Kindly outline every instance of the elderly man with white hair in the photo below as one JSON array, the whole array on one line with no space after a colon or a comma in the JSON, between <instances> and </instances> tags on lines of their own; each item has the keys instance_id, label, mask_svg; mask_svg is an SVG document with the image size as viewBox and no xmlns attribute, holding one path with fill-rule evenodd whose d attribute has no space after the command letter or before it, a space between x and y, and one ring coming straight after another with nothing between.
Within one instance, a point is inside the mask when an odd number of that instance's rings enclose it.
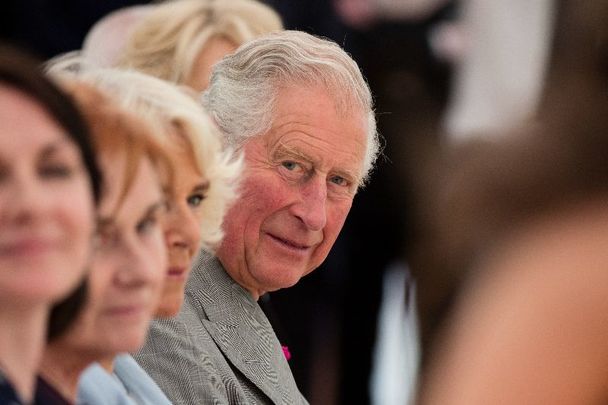
<instances>
[{"instance_id":1,"label":"elderly man with white hair","mask_svg":"<svg viewBox=\"0 0 608 405\"><path fill-rule=\"evenodd\" d=\"M226 143L244 154L245 168L240 187L240 195L228 212L224 224L225 237L214 253L201 252L187 286L185 302L177 318L154 321L146 345L135 357L157 382L171 400L177 404L212 403L233 404L274 403L289 404L306 403L295 382L277 337L256 300L265 293L292 286L323 262L341 230L357 190L366 182L379 150L371 93L355 62L335 43L302 32L285 31L267 35L247 43L215 65L208 90L203 94L203 102L223 133Z\"/></svg>"}]
</instances>

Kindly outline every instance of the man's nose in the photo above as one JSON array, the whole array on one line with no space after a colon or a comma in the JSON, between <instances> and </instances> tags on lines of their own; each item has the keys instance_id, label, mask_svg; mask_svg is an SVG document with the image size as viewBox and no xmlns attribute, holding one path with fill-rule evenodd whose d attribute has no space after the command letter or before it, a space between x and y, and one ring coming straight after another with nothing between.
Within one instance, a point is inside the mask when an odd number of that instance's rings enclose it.
<instances>
[{"instance_id":1,"label":"man's nose","mask_svg":"<svg viewBox=\"0 0 608 405\"><path fill-rule=\"evenodd\" d=\"M327 185L324 179L319 177L311 179L301 186L300 194L302 199L293 206L293 212L295 216L299 218L308 229L314 231L320 231L325 227L327 219Z\"/></svg>"}]
</instances>

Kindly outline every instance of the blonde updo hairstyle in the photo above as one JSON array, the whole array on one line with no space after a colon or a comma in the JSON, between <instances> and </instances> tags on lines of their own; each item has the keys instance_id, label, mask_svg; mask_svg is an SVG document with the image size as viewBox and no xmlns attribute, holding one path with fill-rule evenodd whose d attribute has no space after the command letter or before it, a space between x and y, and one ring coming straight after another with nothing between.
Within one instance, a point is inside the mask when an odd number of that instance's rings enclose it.
<instances>
[{"instance_id":1,"label":"blonde updo hairstyle","mask_svg":"<svg viewBox=\"0 0 608 405\"><path fill-rule=\"evenodd\" d=\"M233 43L237 47L246 42L261 35L283 29L282 23L278 14L270 7L256 0L174 0L156 4L136 26L117 61L117 66L135 69L174 83L184 84L190 76L198 56L211 38L223 38Z\"/></svg>"}]
</instances>

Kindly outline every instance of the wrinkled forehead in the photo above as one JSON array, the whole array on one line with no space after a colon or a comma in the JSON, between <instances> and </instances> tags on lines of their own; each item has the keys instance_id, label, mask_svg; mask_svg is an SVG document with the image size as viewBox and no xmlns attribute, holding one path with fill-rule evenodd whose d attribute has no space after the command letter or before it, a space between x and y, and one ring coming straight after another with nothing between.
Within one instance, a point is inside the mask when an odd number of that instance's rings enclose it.
<instances>
[{"instance_id":1,"label":"wrinkled forehead","mask_svg":"<svg viewBox=\"0 0 608 405\"><path fill-rule=\"evenodd\" d=\"M325 162L334 162L360 178L362 172L367 146L367 122L366 117L361 108L342 108L325 88L316 86L311 88L299 87L282 88L277 95L271 127L269 131L262 135L267 148L271 151L291 151L296 154L308 155L309 160L321 160Z\"/></svg>"},{"instance_id":2,"label":"wrinkled forehead","mask_svg":"<svg viewBox=\"0 0 608 405\"><path fill-rule=\"evenodd\" d=\"M344 126L356 141L367 145L368 130L369 106L366 106L359 101L353 91L341 88L336 88L324 82L297 82L291 85L278 87L275 96L273 111L273 126L281 117L281 113L296 113L309 116L314 122L326 118ZM291 102L292 110L281 108ZM310 109L309 106L319 105L319 109Z\"/></svg>"},{"instance_id":3,"label":"wrinkled forehead","mask_svg":"<svg viewBox=\"0 0 608 405\"><path fill-rule=\"evenodd\" d=\"M351 116L356 115L367 116L371 110L372 106L368 102L364 94L361 94L360 90L353 87L352 82L343 77L329 74L325 75L313 75L309 74L302 77L279 76L272 81L272 85L275 90L275 99L283 90L287 88L318 89L320 93L327 95L333 102L334 107L336 111L345 116Z\"/></svg>"}]
</instances>

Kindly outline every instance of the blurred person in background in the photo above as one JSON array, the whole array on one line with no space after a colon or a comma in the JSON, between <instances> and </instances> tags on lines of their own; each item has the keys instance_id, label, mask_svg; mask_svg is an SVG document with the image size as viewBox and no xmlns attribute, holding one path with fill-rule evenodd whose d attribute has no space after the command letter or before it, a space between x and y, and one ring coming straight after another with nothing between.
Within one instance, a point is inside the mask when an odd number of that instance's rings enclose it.
<instances>
[{"instance_id":1,"label":"blurred person in background","mask_svg":"<svg viewBox=\"0 0 608 405\"><path fill-rule=\"evenodd\" d=\"M608 170L606 164L608 120L608 100L601 90L586 94L568 94L546 120L510 140L478 149L468 163L461 166L455 184L459 198L450 199L443 217L449 230L450 251L460 253L451 258L462 269L468 269L469 278L443 339L437 342L423 397L423 404L537 403L566 404L601 404L608 399L605 378L608 367L608 326L604 315L608 305L606 290L608 258L605 247L608 240ZM447 221L447 210L453 218Z\"/></svg>"},{"instance_id":2,"label":"blurred person in background","mask_svg":"<svg viewBox=\"0 0 608 405\"><path fill-rule=\"evenodd\" d=\"M58 319L59 323L47 328L52 305L65 297L79 285L75 304L79 305L84 289L82 283L91 252L91 244L95 226L94 204L99 197L100 177L90 142L87 125L70 98L45 77L36 62L14 49L3 46L0 50L0 112L2 123L0 134L0 166L2 175L0 185L0 267L3 271L0 280L0 402L13 404L32 403L37 372L47 336L57 337L70 323L75 312L70 311Z\"/></svg>"},{"instance_id":3,"label":"blurred person in background","mask_svg":"<svg viewBox=\"0 0 608 405\"><path fill-rule=\"evenodd\" d=\"M66 82L65 86L75 98L89 125L104 177L102 197L98 211L98 227L88 281L89 290L86 304L75 322L65 334L47 345L42 364L39 392L41 402L76 403L78 379L83 370L92 362L98 361L111 371L113 359L118 353L135 350L143 344L150 320L157 306L164 279L167 252L164 244L161 224L166 208L165 190L172 189L172 162L160 143L156 142L150 133L155 129L121 109L107 97L91 87L83 84Z\"/></svg>"},{"instance_id":4,"label":"blurred person in background","mask_svg":"<svg viewBox=\"0 0 608 405\"><path fill-rule=\"evenodd\" d=\"M605 91L608 80L606 70L608 35L604 25L608 10L604 3L564 3L560 7L547 85L536 121L502 139L468 148L467 156L458 159L448 175L437 215L442 224L443 250L449 253L447 271L469 271L468 281L449 322L436 346L421 397L424 404L548 403L557 404L604 404L608 398L605 377L608 367L608 351L605 343L608 333L604 314L608 304L605 286L607 259L605 246L608 240L608 168L605 157L608 152L608 98Z\"/></svg>"},{"instance_id":5,"label":"blurred person in background","mask_svg":"<svg viewBox=\"0 0 608 405\"><path fill-rule=\"evenodd\" d=\"M365 183L378 151L378 145L371 95L354 61L334 43L301 32L283 31L252 40L215 65L210 86L204 96L204 105L214 117L227 142L245 154L245 168L239 197L227 214L224 226L225 237L214 254L201 252L186 288L185 303L176 319L154 320L147 344L135 357L160 385L171 400L177 403L221 402L226 403L307 403L295 384L284 353L272 327L256 301L266 292L289 287L316 268L325 259L343 224L357 189Z\"/></svg>"},{"instance_id":6,"label":"blurred person in background","mask_svg":"<svg viewBox=\"0 0 608 405\"><path fill-rule=\"evenodd\" d=\"M465 278L466 268L455 271L444 261L445 255L436 248L437 228L438 224L434 215L426 209L436 204L439 173L445 156L454 153L460 155L458 159L468 159L467 154L475 155L481 144L494 137L507 136L524 123L534 121L543 95L547 73L550 69L550 54L554 28L556 1L546 0L531 3L523 1L512 2L466 0L459 2L458 16L452 24L461 46L453 61L453 76L445 111L438 119L437 134L441 136L434 152L422 166L417 176L416 191L419 226L422 235L414 252L417 257L416 273L422 353L421 366L425 366L429 349ZM451 32L443 30L435 33L432 39L440 39ZM461 149L460 143L467 143Z\"/></svg>"},{"instance_id":7,"label":"blurred person in background","mask_svg":"<svg viewBox=\"0 0 608 405\"><path fill-rule=\"evenodd\" d=\"M87 65L86 59L67 57L56 61L49 69L59 74L71 74L70 69L75 70L77 78L105 91L124 108L158 128L153 134L161 137L160 141L169 144L175 172L175 182L168 204L168 210L162 223L168 255L168 262L162 296L154 317L171 317L178 313L184 298L184 287L190 272L193 258L200 248L211 250L221 240L222 234L221 226L223 217L235 193L236 178L240 171L240 161L233 159L230 151L222 151L220 134L199 103L174 85L140 72L115 69L98 69ZM139 403L161 404L170 402L153 381L137 364L130 355L124 354L117 357L114 362L113 374ZM82 399L91 404L104 402L104 385L99 383L102 378L110 385L114 380L98 366L91 366L81 378L79 391Z\"/></svg>"},{"instance_id":8,"label":"blurred person in background","mask_svg":"<svg viewBox=\"0 0 608 405\"><path fill-rule=\"evenodd\" d=\"M283 29L279 15L271 8L256 0L237 0L225 1L203 0L175 0L156 4L138 22L122 51L117 57L117 66L135 69L174 83L187 85L198 92L207 88L212 66L225 55L233 52L242 44L258 36Z\"/></svg>"},{"instance_id":9,"label":"blurred person in background","mask_svg":"<svg viewBox=\"0 0 608 405\"><path fill-rule=\"evenodd\" d=\"M82 53L97 66L102 67L110 67L116 64L118 56L122 53L125 45L138 22L155 6L151 4L146 4L119 8L101 17L90 29L84 38L82 45Z\"/></svg>"}]
</instances>

